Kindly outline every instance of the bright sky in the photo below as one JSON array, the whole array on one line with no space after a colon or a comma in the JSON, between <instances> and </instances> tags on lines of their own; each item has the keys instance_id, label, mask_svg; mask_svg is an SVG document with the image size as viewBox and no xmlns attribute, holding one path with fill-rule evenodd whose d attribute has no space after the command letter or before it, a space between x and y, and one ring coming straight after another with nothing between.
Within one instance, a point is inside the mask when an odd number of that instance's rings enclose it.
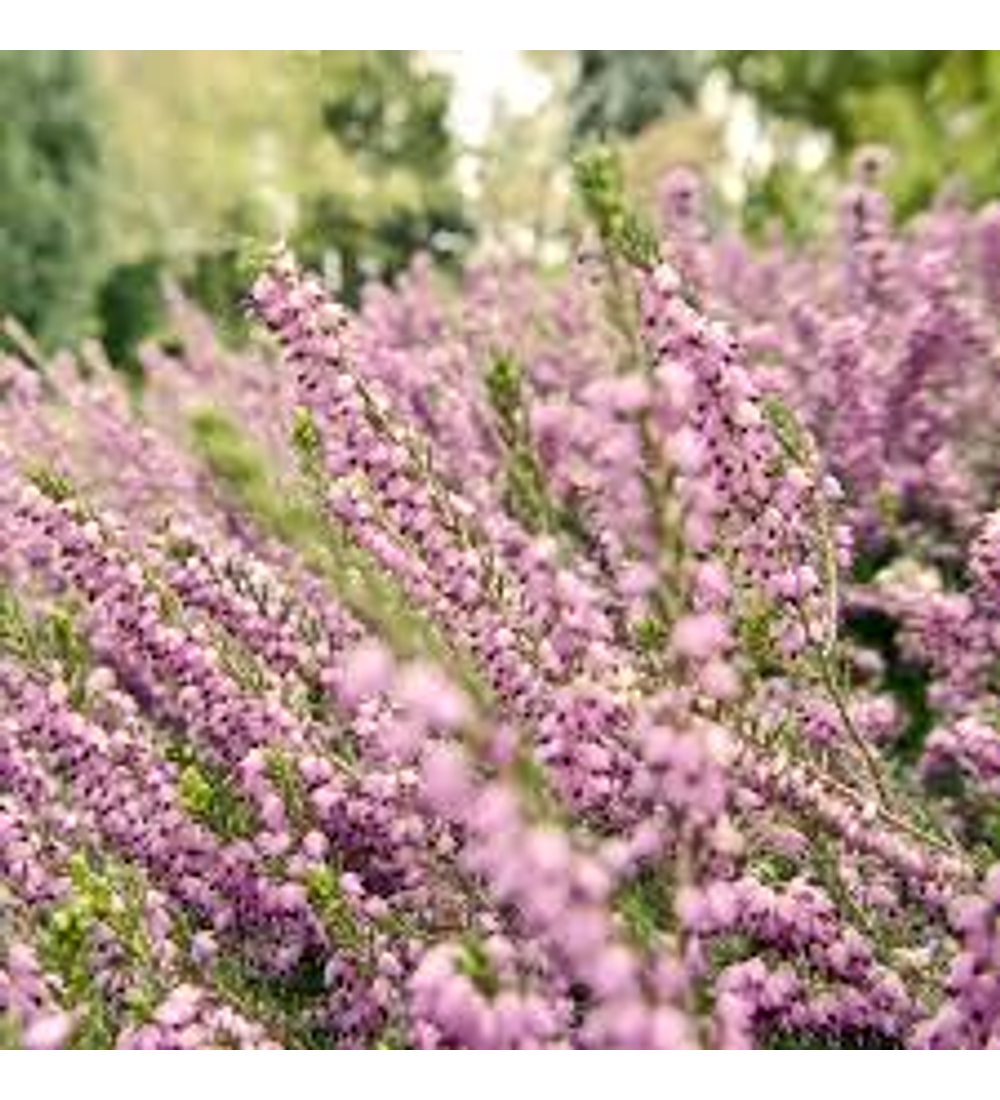
<instances>
[{"instance_id":1,"label":"bright sky","mask_svg":"<svg viewBox=\"0 0 1000 1100\"><path fill-rule=\"evenodd\" d=\"M498 50L494 51L442 51L431 54L434 63L453 77L455 90L452 111L453 125L461 140L471 146L480 145L487 134L494 108L498 102L518 113L530 112L540 106L551 92L550 82L544 75L524 60L520 51Z\"/></svg>"}]
</instances>

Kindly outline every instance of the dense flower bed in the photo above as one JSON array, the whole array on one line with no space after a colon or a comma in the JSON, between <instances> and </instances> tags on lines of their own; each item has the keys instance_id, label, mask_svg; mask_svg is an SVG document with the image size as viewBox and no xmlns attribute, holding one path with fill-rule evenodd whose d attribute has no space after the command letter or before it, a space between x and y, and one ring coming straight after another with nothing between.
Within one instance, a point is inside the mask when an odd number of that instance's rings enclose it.
<instances>
[{"instance_id":1,"label":"dense flower bed","mask_svg":"<svg viewBox=\"0 0 1000 1100\"><path fill-rule=\"evenodd\" d=\"M280 249L264 262L246 299L264 338L239 356L222 349L204 318L176 301L177 345L149 349L140 397L91 349L46 363L8 356L0 370L0 1039L13 1046L515 1048L1000 1047L1000 512L1000 353L1000 212L944 203L897 231L868 155L842 201L839 236L812 249L764 248L708 231L696 178L676 172L664 184L661 245L623 204L613 162L596 155L579 172L595 235L582 263L558 279L511 263L470 270L457 291L419 263L397 288L373 287L353 314Z\"/></svg>"}]
</instances>

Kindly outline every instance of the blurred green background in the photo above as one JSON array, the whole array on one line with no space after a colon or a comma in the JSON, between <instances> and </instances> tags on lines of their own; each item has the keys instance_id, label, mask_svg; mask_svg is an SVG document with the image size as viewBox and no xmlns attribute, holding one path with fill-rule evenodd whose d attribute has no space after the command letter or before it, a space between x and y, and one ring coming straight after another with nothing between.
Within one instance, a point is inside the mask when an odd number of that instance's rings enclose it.
<instances>
[{"instance_id":1,"label":"blurred green background","mask_svg":"<svg viewBox=\"0 0 1000 1100\"><path fill-rule=\"evenodd\" d=\"M715 211L740 218L751 232L769 232L774 223L803 238L822 228L847 157L859 143L883 143L895 152L889 185L902 219L945 190L979 202L1000 192L1000 52L926 51L703 52L615 51L443 54L404 52L0 52L0 314L16 317L47 351L89 336L103 339L114 362L128 367L141 340L161 334L163 280L173 279L212 311L232 339L241 338L239 302L244 244L282 236L354 301L369 277L393 277L418 251L427 252L446 270L467 258L509 250L557 263L567 255L574 224L566 167L573 148L597 138L619 142L634 191L650 201L665 169L683 163L707 170Z\"/></svg>"}]
</instances>

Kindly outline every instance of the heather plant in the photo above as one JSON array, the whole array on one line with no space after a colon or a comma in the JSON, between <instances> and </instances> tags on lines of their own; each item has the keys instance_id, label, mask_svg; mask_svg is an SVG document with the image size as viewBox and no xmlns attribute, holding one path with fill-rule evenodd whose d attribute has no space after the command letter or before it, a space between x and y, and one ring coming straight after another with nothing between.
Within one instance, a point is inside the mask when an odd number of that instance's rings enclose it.
<instances>
[{"instance_id":1,"label":"heather plant","mask_svg":"<svg viewBox=\"0 0 1000 1100\"><path fill-rule=\"evenodd\" d=\"M1000 1046L1000 525L997 517L996 214L942 203L900 229L879 186L879 157L865 153L843 198L840 236L808 251L749 245L710 226L693 173L671 174L650 216L630 207L614 155L602 150L582 156L575 175L590 234L578 263L557 278L511 262L471 267L454 286L422 259L394 286L372 284L353 311L281 246L259 259L245 301L259 340L233 353L191 305L172 299L176 343L144 349L145 385L137 396L92 347L52 362L9 356L0 367L0 1039L11 1047L504 1049L989 1048Z\"/></svg>"}]
</instances>

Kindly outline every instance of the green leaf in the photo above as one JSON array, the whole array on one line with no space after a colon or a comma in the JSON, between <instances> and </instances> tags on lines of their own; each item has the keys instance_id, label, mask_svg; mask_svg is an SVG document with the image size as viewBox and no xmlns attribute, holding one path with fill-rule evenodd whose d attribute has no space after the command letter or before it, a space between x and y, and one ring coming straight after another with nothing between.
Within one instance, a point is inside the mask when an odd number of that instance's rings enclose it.
<instances>
[{"instance_id":1,"label":"green leaf","mask_svg":"<svg viewBox=\"0 0 1000 1100\"><path fill-rule=\"evenodd\" d=\"M471 980L479 991L488 998L494 998L500 990L500 981L488 954L480 940L470 933L461 940L457 966L458 970Z\"/></svg>"},{"instance_id":2,"label":"green leaf","mask_svg":"<svg viewBox=\"0 0 1000 1100\"><path fill-rule=\"evenodd\" d=\"M812 438L793 410L777 397L767 396L761 400L762 412L773 433L787 455L797 463L810 468L814 461L814 450Z\"/></svg>"},{"instance_id":3,"label":"green leaf","mask_svg":"<svg viewBox=\"0 0 1000 1100\"><path fill-rule=\"evenodd\" d=\"M595 145L581 152L574 161L574 175L577 191L588 217L606 249L632 265L648 269L656 266L660 258L659 244L654 232L644 217L629 205L626 193L624 174L620 158L614 149L606 145Z\"/></svg>"},{"instance_id":4,"label":"green leaf","mask_svg":"<svg viewBox=\"0 0 1000 1100\"><path fill-rule=\"evenodd\" d=\"M45 496L56 503L60 503L73 499L77 494L72 481L68 476L47 465L40 463L28 467L25 471L25 477L32 484Z\"/></svg>"},{"instance_id":5,"label":"green leaf","mask_svg":"<svg viewBox=\"0 0 1000 1100\"><path fill-rule=\"evenodd\" d=\"M617 893L614 903L615 910L624 923L627 934L636 944L649 949L670 929L673 919L673 901L672 886L667 875L659 868L650 868L642 871L622 887Z\"/></svg>"},{"instance_id":6,"label":"green leaf","mask_svg":"<svg viewBox=\"0 0 1000 1100\"><path fill-rule=\"evenodd\" d=\"M256 815L253 807L222 768L189 756L179 775L178 790L182 807L191 817L223 839L232 840L252 836L256 827Z\"/></svg>"}]
</instances>

